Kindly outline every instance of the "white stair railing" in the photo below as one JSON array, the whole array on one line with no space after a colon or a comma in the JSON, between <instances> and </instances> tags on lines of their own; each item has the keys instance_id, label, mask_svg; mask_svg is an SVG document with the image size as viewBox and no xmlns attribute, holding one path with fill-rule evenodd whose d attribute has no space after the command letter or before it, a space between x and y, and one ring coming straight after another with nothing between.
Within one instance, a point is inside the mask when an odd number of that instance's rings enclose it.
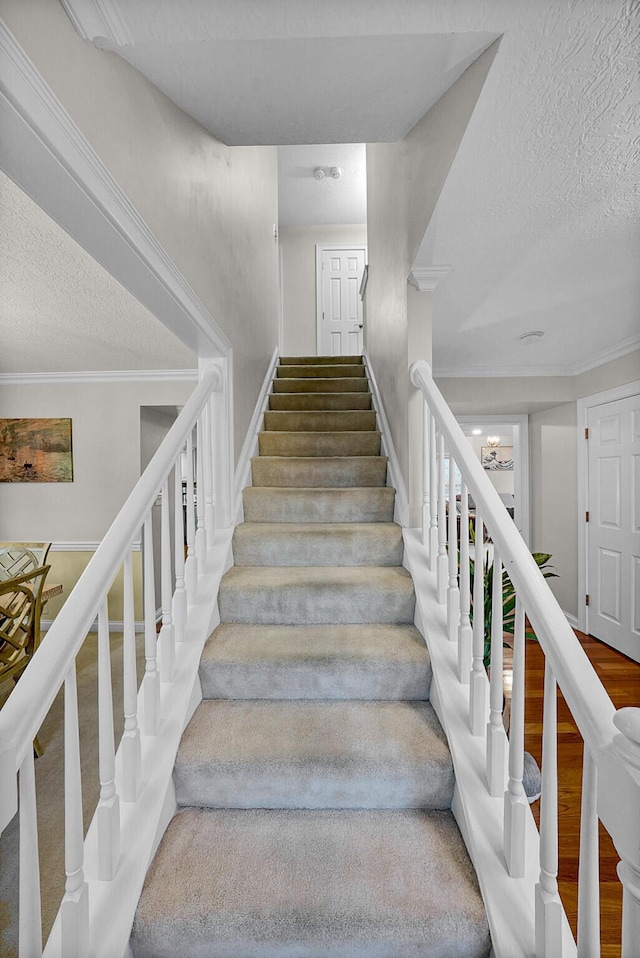
<instances>
[{"instance_id":1,"label":"white stair railing","mask_svg":"<svg viewBox=\"0 0 640 958\"><path fill-rule=\"evenodd\" d=\"M40 867L38 859L33 741L58 692L64 685L65 891L58 917L45 952L69 958L85 958L90 954L116 955L100 948L99 938L114 914L108 905L102 910L100 935L91 925L91 881L87 881L87 868L95 877L98 898L118 874L126 849L121 848L121 811L135 809L144 783L153 777L157 758L145 765L145 740L156 737L168 710L174 708L174 675L187 649L186 635L197 610L198 574L204 573L208 547L214 545L212 463L203 461L214 452L210 429L216 418L213 405L221 400L222 371L213 363L202 368L200 382L113 523L0 713L0 830L19 812L20 817L19 958L37 958L42 955L41 924ZM95 818L95 861L87 862L83 826L82 789L76 673L76 657L97 616L98 626L98 728L100 795ZM123 695L124 729L117 762L114 735L109 624L107 595L122 566L124 575L123 631ZM143 529L144 571L145 669L140 696L137 678L132 549ZM155 596L151 508L161 493L161 597ZM186 521L188 558L185 563L181 458L187 446ZM170 480L174 483L175 522L171 525L169 508ZM195 449L197 484L195 487L192 436L195 428L199 440ZM161 598L162 622L159 638L156 629L156 611ZM149 815L148 800L138 812L143 818ZM149 857L138 864L143 878ZM134 822L128 833L134 838L138 830Z\"/></svg>"},{"instance_id":2,"label":"white stair railing","mask_svg":"<svg viewBox=\"0 0 640 958\"><path fill-rule=\"evenodd\" d=\"M458 642L456 681L467 686L468 712L466 735L482 737L486 746L485 791L503 806L503 869L514 882L525 874L528 844L525 837L529 812L523 787L525 675L525 615L545 655L542 784L538 879L534 896L536 958L548 958L576 954L575 945L567 944L567 923L558 889L558 791L556 687L560 688L585 744L578 898L578 957L587 958L601 954L598 900L597 822L598 818L610 834L621 860L618 871L623 888L622 958L637 958L640 939L640 708L624 708L617 712L524 542L435 383L429 365L422 360L411 367L410 380L424 398L424 439L430 444L424 452L422 545L430 551L424 567L436 572L435 592L438 602L448 609L448 638ZM502 719L502 568L506 572L516 591L512 701L509 740L505 737ZM490 687L484 663L484 601L483 563L486 552L492 552L495 588L487 600L492 603L491 661L492 679ZM474 558L473 635L469 623L469 525L467 493L472 494L476 507ZM462 475L460 533L452 521L456 512L455 467ZM450 459L448 504L444 502L443 462L445 446ZM447 509L450 520L448 530L448 567L445 553ZM432 515L437 482L438 512ZM457 612L458 628L450 619ZM460 568L452 561L460 554Z\"/></svg>"}]
</instances>

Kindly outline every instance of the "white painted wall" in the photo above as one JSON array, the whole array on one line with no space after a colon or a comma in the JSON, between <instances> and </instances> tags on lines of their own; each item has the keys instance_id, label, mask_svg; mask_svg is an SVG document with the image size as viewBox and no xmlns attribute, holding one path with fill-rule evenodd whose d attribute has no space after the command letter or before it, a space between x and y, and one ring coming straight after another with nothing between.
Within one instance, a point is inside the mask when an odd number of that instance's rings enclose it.
<instances>
[{"instance_id":1,"label":"white painted wall","mask_svg":"<svg viewBox=\"0 0 640 958\"><path fill-rule=\"evenodd\" d=\"M278 285L277 246L272 229L277 222L277 154L275 148L225 147L172 103L128 63L114 53L102 52L80 38L60 4L49 0L3 0L2 17L118 183L233 344L234 353L235 403L235 446L240 450L278 333Z\"/></svg>"},{"instance_id":2,"label":"white painted wall","mask_svg":"<svg viewBox=\"0 0 640 958\"><path fill-rule=\"evenodd\" d=\"M284 338L283 343L283 355L296 356L315 355L317 351L316 330L316 245L367 246L367 225L337 225L333 226L315 226L281 227L279 233L282 261Z\"/></svg>"}]
</instances>

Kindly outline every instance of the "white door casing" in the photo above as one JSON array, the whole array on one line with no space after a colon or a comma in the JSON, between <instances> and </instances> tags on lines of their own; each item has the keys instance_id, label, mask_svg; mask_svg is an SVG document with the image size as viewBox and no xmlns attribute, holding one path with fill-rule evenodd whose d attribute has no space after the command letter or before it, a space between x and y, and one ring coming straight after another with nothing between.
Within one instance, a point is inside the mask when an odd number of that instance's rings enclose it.
<instances>
[{"instance_id":1,"label":"white door casing","mask_svg":"<svg viewBox=\"0 0 640 958\"><path fill-rule=\"evenodd\" d=\"M349 248L317 245L316 251L317 325L317 351L319 355L361 355L363 347L363 306L360 293L366 258L366 247Z\"/></svg>"},{"instance_id":2,"label":"white door casing","mask_svg":"<svg viewBox=\"0 0 640 958\"><path fill-rule=\"evenodd\" d=\"M640 394L590 407L588 411L588 486L589 496L588 519L586 523L587 559L588 628L590 633L635 660L640 662Z\"/></svg>"}]
</instances>

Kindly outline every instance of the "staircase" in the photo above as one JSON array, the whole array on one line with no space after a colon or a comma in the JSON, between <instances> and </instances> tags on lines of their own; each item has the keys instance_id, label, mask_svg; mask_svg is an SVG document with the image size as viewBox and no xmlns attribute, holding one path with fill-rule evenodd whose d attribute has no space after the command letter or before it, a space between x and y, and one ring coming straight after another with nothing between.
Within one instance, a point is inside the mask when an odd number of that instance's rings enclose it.
<instances>
[{"instance_id":1,"label":"staircase","mask_svg":"<svg viewBox=\"0 0 640 958\"><path fill-rule=\"evenodd\" d=\"M130 942L135 958L410 958L472 958L489 955L490 945L486 918L474 873L450 809L455 779L445 736L428 701L431 672L425 643L413 624L415 599L411 577L402 566L402 529L392 522L395 491L386 485L386 459L380 455L380 438L362 357L281 359L252 467L253 485L244 491L244 523L234 531L234 565L223 578L219 598L221 623L206 644L200 669L203 698L183 736L174 771L178 811L165 834L147 875Z\"/></svg>"}]
</instances>

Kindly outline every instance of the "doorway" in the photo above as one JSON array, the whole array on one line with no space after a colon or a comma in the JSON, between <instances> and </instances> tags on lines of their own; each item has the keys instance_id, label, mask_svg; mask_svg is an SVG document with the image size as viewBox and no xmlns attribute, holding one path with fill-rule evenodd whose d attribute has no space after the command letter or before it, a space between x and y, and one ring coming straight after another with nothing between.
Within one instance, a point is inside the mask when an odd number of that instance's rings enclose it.
<instances>
[{"instance_id":1,"label":"doorway","mask_svg":"<svg viewBox=\"0 0 640 958\"><path fill-rule=\"evenodd\" d=\"M317 334L317 354L330 356L361 355L363 350L363 305L360 292L366 261L366 247L354 247L322 246L316 245Z\"/></svg>"}]
</instances>

